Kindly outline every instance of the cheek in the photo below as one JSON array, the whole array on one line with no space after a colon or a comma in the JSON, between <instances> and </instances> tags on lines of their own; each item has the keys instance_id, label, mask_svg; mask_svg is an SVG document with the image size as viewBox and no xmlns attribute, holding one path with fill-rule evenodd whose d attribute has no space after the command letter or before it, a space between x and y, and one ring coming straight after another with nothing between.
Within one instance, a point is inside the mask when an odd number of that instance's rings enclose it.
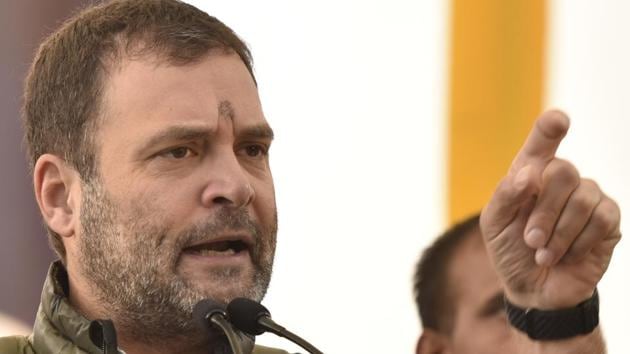
<instances>
[{"instance_id":1,"label":"cheek","mask_svg":"<svg viewBox=\"0 0 630 354\"><path fill-rule=\"evenodd\" d=\"M255 198L253 204L259 218L260 218L267 223L271 219L275 219L276 209L275 192L273 182L270 178L265 180L257 180L251 184L255 191Z\"/></svg>"},{"instance_id":2,"label":"cheek","mask_svg":"<svg viewBox=\"0 0 630 354\"><path fill-rule=\"evenodd\" d=\"M150 209L153 211L161 211L162 214L170 214L174 217L180 217L183 215L191 215L193 210L200 205L202 187L192 183L183 181L180 183L173 184L153 183L145 183L138 186L134 186L135 189L131 189L127 197L131 199L131 203L141 208Z\"/></svg>"},{"instance_id":3,"label":"cheek","mask_svg":"<svg viewBox=\"0 0 630 354\"><path fill-rule=\"evenodd\" d=\"M504 316L499 315L487 318L480 318L476 317L471 314L463 314L457 318L453 335L454 352L463 354L468 353L484 353L489 354L510 353L512 344L511 333Z\"/></svg>"},{"instance_id":4,"label":"cheek","mask_svg":"<svg viewBox=\"0 0 630 354\"><path fill-rule=\"evenodd\" d=\"M164 190L157 189L151 186L145 186L142 188L135 186L127 194L120 197L117 210L118 221L125 230L121 230L124 235L132 235L161 234L167 231L178 227L178 223L187 220L186 216L192 214L190 207L186 208L185 205L191 205L192 202L184 203L183 193L176 189Z\"/></svg>"}]
</instances>

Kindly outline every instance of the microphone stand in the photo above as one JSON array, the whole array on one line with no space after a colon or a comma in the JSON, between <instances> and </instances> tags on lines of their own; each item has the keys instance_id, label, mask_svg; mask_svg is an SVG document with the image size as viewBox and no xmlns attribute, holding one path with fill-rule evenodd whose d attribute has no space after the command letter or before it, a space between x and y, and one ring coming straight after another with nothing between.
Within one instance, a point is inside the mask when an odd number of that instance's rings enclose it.
<instances>
[{"instance_id":1,"label":"microphone stand","mask_svg":"<svg viewBox=\"0 0 630 354\"><path fill-rule=\"evenodd\" d=\"M219 315L212 315L207 319L212 323L221 329L226 336L232 350L234 354L244 354L243 350L240 344L239 339L236 334L236 333L230 324L223 316Z\"/></svg>"},{"instance_id":2,"label":"microphone stand","mask_svg":"<svg viewBox=\"0 0 630 354\"><path fill-rule=\"evenodd\" d=\"M258 323L264 327L269 331L281 337L283 337L291 341L300 346L312 354L324 354L314 346L302 338L283 327L274 322L270 317L266 316L262 316L258 318Z\"/></svg>"}]
</instances>

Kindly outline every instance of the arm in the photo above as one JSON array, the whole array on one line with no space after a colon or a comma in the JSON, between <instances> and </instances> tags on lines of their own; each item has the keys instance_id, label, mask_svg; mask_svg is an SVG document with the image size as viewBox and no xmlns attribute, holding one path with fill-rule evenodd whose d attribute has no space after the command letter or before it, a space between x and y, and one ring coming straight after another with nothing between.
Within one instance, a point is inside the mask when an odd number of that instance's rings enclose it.
<instances>
[{"instance_id":1,"label":"arm","mask_svg":"<svg viewBox=\"0 0 630 354\"><path fill-rule=\"evenodd\" d=\"M518 344L519 354L605 354L607 353L602 333L599 326L594 331L586 335L564 340L554 341L533 341L520 331L513 329L514 335Z\"/></svg>"},{"instance_id":2,"label":"arm","mask_svg":"<svg viewBox=\"0 0 630 354\"><path fill-rule=\"evenodd\" d=\"M552 111L544 114L539 118L523 146L514 160L508 173L499 184L493 196L482 212L480 224L488 252L505 290L506 299L520 308L532 308L548 311L571 308L591 297L598 283L609 265L613 250L621 235L619 229L620 214L617 204L602 192L595 182L581 177L572 164L555 156L557 148L568 130L569 122L564 113ZM560 340L532 340L524 333L515 329L516 337L523 349L523 353L593 353L604 352L604 342L600 331L597 327L592 333Z\"/></svg>"}]
</instances>

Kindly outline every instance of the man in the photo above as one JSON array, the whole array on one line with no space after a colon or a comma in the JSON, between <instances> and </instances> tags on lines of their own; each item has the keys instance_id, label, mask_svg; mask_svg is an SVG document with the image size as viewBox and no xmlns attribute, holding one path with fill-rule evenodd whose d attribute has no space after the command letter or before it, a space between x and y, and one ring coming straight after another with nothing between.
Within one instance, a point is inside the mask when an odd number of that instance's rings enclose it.
<instances>
[{"instance_id":1,"label":"man","mask_svg":"<svg viewBox=\"0 0 630 354\"><path fill-rule=\"evenodd\" d=\"M425 250L416 268L414 280L414 292L423 328L416 349L417 354L436 353L484 353L488 354L517 353L516 343L505 313L502 287L494 269L490 263L479 227L479 215L477 214L451 227L434 241L432 245Z\"/></svg>"},{"instance_id":2,"label":"man","mask_svg":"<svg viewBox=\"0 0 630 354\"><path fill-rule=\"evenodd\" d=\"M51 243L61 260L51 267L32 337L0 341L0 352L50 353L100 352L105 340L115 335L101 318L113 321L118 347L128 353L201 353L214 352L226 345L221 337L208 335L191 320L191 309L200 300L208 297L225 304L237 296L261 300L269 284L276 240L276 207L268 154L273 134L263 115L252 70L250 54L243 42L224 24L189 5L174 1L113 1L86 10L71 19L41 45L27 79L24 108L26 138L33 174L36 198L49 231ZM259 347L254 352L277 352Z\"/></svg>"},{"instance_id":3,"label":"man","mask_svg":"<svg viewBox=\"0 0 630 354\"><path fill-rule=\"evenodd\" d=\"M24 110L27 141L32 164L36 199L61 261L52 267L32 337L5 339L6 352L100 352L94 342L110 344L115 332L104 319L110 319L118 338L117 345L127 353L203 353L225 344L215 335L207 336L191 322L191 308L199 299L210 298L225 303L238 296L261 300L269 282L275 246L276 214L274 191L267 155L273 134L264 117L251 68L250 55L243 43L224 24L192 7L172 0L113 1L87 10L74 17L42 45L27 81ZM502 190L488 212L488 235L493 235L516 203ZM507 254L496 252L500 261L514 262L517 249ZM530 298L516 291L518 304L527 304Z\"/></svg>"}]
</instances>

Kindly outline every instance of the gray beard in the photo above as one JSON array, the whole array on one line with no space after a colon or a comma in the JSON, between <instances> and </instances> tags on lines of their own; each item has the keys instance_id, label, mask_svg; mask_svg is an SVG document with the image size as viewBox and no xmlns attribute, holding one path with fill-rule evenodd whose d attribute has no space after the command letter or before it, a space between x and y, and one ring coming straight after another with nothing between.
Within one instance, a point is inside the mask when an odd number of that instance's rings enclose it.
<instances>
[{"instance_id":1,"label":"gray beard","mask_svg":"<svg viewBox=\"0 0 630 354\"><path fill-rule=\"evenodd\" d=\"M79 243L79 265L81 274L87 281L100 304L102 312L114 321L118 331L135 340L147 343L172 342L178 338L202 344L208 337L192 319L192 308L199 301L207 297L226 305L234 297L245 297L259 301L264 297L270 280L274 256L277 222L265 229L252 221L246 210L221 209L213 219L199 225L195 225L175 235L168 235L169 227L160 216L159 210L150 210L146 205L134 204L129 214L123 218L98 181L91 181L83 184L83 198L81 209L82 236ZM250 230L257 244L249 251L255 270L251 279L244 281L231 293L206 293L176 273L175 268L182 248L195 242L205 240L207 236L229 228ZM208 275L214 284L235 282L242 278L242 268L220 268Z\"/></svg>"}]
</instances>

